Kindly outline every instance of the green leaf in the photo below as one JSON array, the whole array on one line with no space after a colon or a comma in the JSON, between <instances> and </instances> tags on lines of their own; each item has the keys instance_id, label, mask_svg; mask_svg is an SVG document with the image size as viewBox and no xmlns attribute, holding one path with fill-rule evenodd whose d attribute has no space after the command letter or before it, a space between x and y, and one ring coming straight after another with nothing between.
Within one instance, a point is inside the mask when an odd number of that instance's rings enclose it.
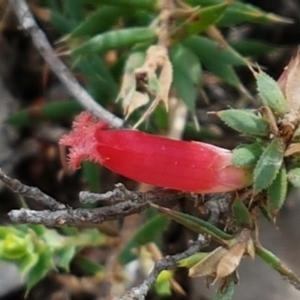
<instances>
[{"instance_id":1,"label":"green leaf","mask_svg":"<svg viewBox=\"0 0 300 300\"><path fill-rule=\"evenodd\" d=\"M88 79L89 85L88 83L88 88L93 97L97 99L101 99L101 103L104 104L104 101L111 101L115 99L118 93L118 87L113 77L111 72L103 58L98 55L94 55L90 54L90 55L80 57L79 60L74 59L74 66L78 69L83 72Z\"/></svg>"},{"instance_id":2,"label":"green leaf","mask_svg":"<svg viewBox=\"0 0 300 300\"><path fill-rule=\"evenodd\" d=\"M270 186L273 181L277 175L282 165L284 155L285 147L283 141L279 138L274 138L270 143L265 149L262 154L254 170L254 190L260 191Z\"/></svg>"},{"instance_id":3,"label":"green leaf","mask_svg":"<svg viewBox=\"0 0 300 300\"><path fill-rule=\"evenodd\" d=\"M255 166L255 165L259 159L263 151L263 147L261 143L256 142L248 145L242 145L237 148L233 150L232 161L232 162L235 166L244 167L248 167Z\"/></svg>"},{"instance_id":4,"label":"green leaf","mask_svg":"<svg viewBox=\"0 0 300 300\"><path fill-rule=\"evenodd\" d=\"M31 269L37 263L39 259L39 254L35 253L31 251L20 261L19 265L18 263L19 270L22 276L26 276L26 275Z\"/></svg>"},{"instance_id":5,"label":"green leaf","mask_svg":"<svg viewBox=\"0 0 300 300\"><path fill-rule=\"evenodd\" d=\"M265 106L269 106L272 109L277 113L281 115L288 111L288 105L287 101L284 96L276 81L273 79L268 75L262 71L261 72L261 69L259 73L255 72L255 76L258 89L260 97L262 101Z\"/></svg>"},{"instance_id":6,"label":"green leaf","mask_svg":"<svg viewBox=\"0 0 300 300\"><path fill-rule=\"evenodd\" d=\"M300 168L298 167L296 168L294 168L288 171L287 177L289 182L295 187L298 188L300 188Z\"/></svg>"},{"instance_id":7,"label":"green leaf","mask_svg":"<svg viewBox=\"0 0 300 300\"><path fill-rule=\"evenodd\" d=\"M86 275L90 275L95 276L98 278L104 278L105 272L105 268L101 265L90 260L90 259L83 257L79 257L81 256L75 258L77 263L84 272Z\"/></svg>"},{"instance_id":8,"label":"green leaf","mask_svg":"<svg viewBox=\"0 0 300 300\"><path fill-rule=\"evenodd\" d=\"M231 300L233 299L234 289L235 284L233 279L231 275L228 279L227 277L226 283L224 288L222 288L222 292L220 289L218 289L213 298L213 300Z\"/></svg>"},{"instance_id":9,"label":"green leaf","mask_svg":"<svg viewBox=\"0 0 300 300\"><path fill-rule=\"evenodd\" d=\"M71 32L74 28L74 23L70 20L65 17L57 11L51 10L50 18L51 20L51 24L52 24L54 29L60 33L63 34L67 34Z\"/></svg>"},{"instance_id":10,"label":"green leaf","mask_svg":"<svg viewBox=\"0 0 300 300\"><path fill-rule=\"evenodd\" d=\"M287 173L285 167L283 166L278 173L276 177L268 189L268 208L274 218L275 218L285 201L287 193Z\"/></svg>"},{"instance_id":11,"label":"green leaf","mask_svg":"<svg viewBox=\"0 0 300 300\"><path fill-rule=\"evenodd\" d=\"M76 247L72 245L70 246L66 246L56 252L56 256L58 260L57 262L57 266L63 269L68 272L69 272L70 264L76 253Z\"/></svg>"},{"instance_id":12,"label":"green leaf","mask_svg":"<svg viewBox=\"0 0 300 300\"><path fill-rule=\"evenodd\" d=\"M242 55L245 56L255 56L255 57L269 54L274 51L278 50L278 46L272 45L269 44L259 40L245 39L241 39L243 40L230 41L230 45L238 52Z\"/></svg>"},{"instance_id":13,"label":"green leaf","mask_svg":"<svg viewBox=\"0 0 300 300\"><path fill-rule=\"evenodd\" d=\"M117 23L120 18L122 14L122 10L123 9L109 6L102 6L94 12L87 16L87 18L80 23L70 34L67 38L73 38L85 36L91 36L95 34L109 30L113 25Z\"/></svg>"},{"instance_id":14,"label":"green leaf","mask_svg":"<svg viewBox=\"0 0 300 300\"><path fill-rule=\"evenodd\" d=\"M159 275L154 285L155 290L158 295L162 296L166 296L171 295L171 287L170 280L173 276L173 272L171 271L163 270Z\"/></svg>"},{"instance_id":15,"label":"green leaf","mask_svg":"<svg viewBox=\"0 0 300 300\"><path fill-rule=\"evenodd\" d=\"M104 5L104 4L108 5L121 7L122 9L130 7L132 9L136 10L143 9L152 11L156 11L159 7L158 2L158 0L88 0L89 3L94 4L99 4Z\"/></svg>"},{"instance_id":16,"label":"green leaf","mask_svg":"<svg viewBox=\"0 0 300 300\"><path fill-rule=\"evenodd\" d=\"M82 175L86 182L88 187L88 190L91 192L99 192L100 190L100 185L101 181L100 176L100 170L99 165L93 162L88 161L84 161L82 165Z\"/></svg>"},{"instance_id":17,"label":"green leaf","mask_svg":"<svg viewBox=\"0 0 300 300\"><path fill-rule=\"evenodd\" d=\"M227 1L223 3L219 4L201 8L199 12L199 14L196 20L196 21L191 20L193 21L188 22L186 26L182 26L184 27L180 30L183 30L186 36L188 33L188 35L197 34L207 29L209 26L214 25L217 21L221 17L228 6L228 5Z\"/></svg>"},{"instance_id":18,"label":"green leaf","mask_svg":"<svg viewBox=\"0 0 300 300\"><path fill-rule=\"evenodd\" d=\"M256 254L264 261L273 269L277 271L281 276L291 284L295 286L298 290L300 286L300 278L296 275L277 257L271 252L260 245L261 244L256 243L255 248L256 250Z\"/></svg>"},{"instance_id":19,"label":"green leaf","mask_svg":"<svg viewBox=\"0 0 300 300\"><path fill-rule=\"evenodd\" d=\"M213 225L196 217L169 209L157 206L152 204L153 208L154 207L160 212L179 223L193 231L203 234L209 234L212 238L213 239L222 244L227 243L223 240L227 240L232 239L232 236L224 232Z\"/></svg>"},{"instance_id":20,"label":"green leaf","mask_svg":"<svg viewBox=\"0 0 300 300\"><path fill-rule=\"evenodd\" d=\"M268 208L266 204L260 204L260 206L259 207L262 214L265 218L267 220L271 223L274 224L274 220L275 221Z\"/></svg>"},{"instance_id":21,"label":"green leaf","mask_svg":"<svg viewBox=\"0 0 300 300\"><path fill-rule=\"evenodd\" d=\"M245 87L240 80L236 73L236 72L232 66L226 64L218 63L218 61L211 60L209 61L204 61L203 63L206 68L212 73L216 76L218 77L226 83L238 89L239 90L249 98L251 98L251 96Z\"/></svg>"},{"instance_id":22,"label":"green leaf","mask_svg":"<svg viewBox=\"0 0 300 300\"><path fill-rule=\"evenodd\" d=\"M186 258L181 260L177 263L178 267L181 267L190 268L197 264L199 262L203 260L208 254L207 252L200 252L195 254L194 254Z\"/></svg>"},{"instance_id":23,"label":"green leaf","mask_svg":"<svg viewBox=\"0 0 300 300\"><path fill-rule=\"evenodd\" d=\"M78 22L83 18L83 10L84 12L83 1L81 0L64 0L62 3L64 16L65 15L69 17L68 18L77 23Z\"/></svg>"},{"instance_id":24,"label":"green leaf","mask_svg":"<svg viewBox=\"0 0 300 300\"><path fill-rule=\"evenodd\" d=\"M214 62L216 64L227 64L233 66L247 66L248 64L247 60L243 57L231 47L222 47L216 42L208 38L200 36L191 36L181 41L184 45L194 52L200 59L203 64L210 62Z\"/></svg>"},{"instance_id":25,"label":"green leaf","mask_svg":"<svg viewBox=\"0 0 300 300\"><path fill-rule=\"evenodd\" d=\"M234 1L228 8L222 16L217 23L218 26L225 27L231 27L238 24L246 22L259 23L265 23L265 24L278 22L279 23L291 23L292 21L291 19L282 17L272 13L268 13L252 5Z\"/></svg>"},{"instance_id":26,"label":"green leaf","mask_svg":"<svg viewBox=\"0 0 300 300\"><path fill-rule=\"evenodd\" d=\"M217 114L221 119L226 124L235 130L247 135L256 136L268 136L269 132L269 126L267 122L262 118L258 116L252 112L247 110L230 109L226 110L217 112Z\"/></svg>"},{"instance_id":27,"label":"green leaf","mask_svg":"<svg viewBox=\"0 0 300 300\"><path fill-rule=\"evenodd\" d=\"M135 45L135 44L153 40L156 38L156 34L153 28L142 27L136 28L128 28L124 29L114 30L97 35L87 41L80 46L72 50L71 49L72 54L79 55L79 54L84 55L96 53L102 53L111 49L118 49Z\"/></svg>"},{"instance_id":28,"label":"green leaf","mask_svg":"<svg viewBox=\"0 0 300 300\"><path fill-rule=\"evenodd\" d=\"M201 83L201 77L202 73L201 66L199 60L194 53L187 48L179 44L172 48L170 53L170 57L173 67L173 83L179 96L184 102L186 104L190 111L195 112L196 93L197 94L198 87Z\"/></svg>"},{"instance_id":29,"label":"green leaf","mask_svg":"<svg viewBox=\"0 0 300 300\"><path fill-rule=\"evenodd\" d=\"M38 260L36 264L30 269L26 277L27 292L29 290L42 279L46 276L48 272L54 268L54 265L52 259L52 254L51 250L45 247L44 251L39 254Z\"/></svg>"},{"instance_id":30,"label":"green leaf","mask_svg":"<svg viewBox=\"0 0 300 300\"><path fill-rule=\"evenodd\" d=\"M32 243L29 239L24 236L25 237L19 237L13 234L10 233L6 235L5 239L1 240L0 243L0 258L6 260L12 261L20 259L26 255L27 251L27 247L30 247Z\"/></svg>"},{"instance_id":31,"label":"green leaf","mask_svg":"<svg viewBox=\"0 0 300 300\"><path fill-rule=\"evenodd\" d=\"M22 110L14 114L7 119L6 122L11 125L19 127L30 126L35 126L37 121L54 120L58 120L67 118L77 114L82 111L82 107L76 101L72 100L65 101L56 101L44 104L37 107L31 107Z\"/></svg>"},{"instance_id":32,"label":"green leaf","mask_svg":"<svg viewBox=\"0 0 300 300\"><path fill-rule=\"evenodd\" d=\"M138 247L151 241L153 241L161 234L162 230L166 227L168 223L168 219L160 215L158 215L149 221L144 225L140 228L138 230L134 235L127 243L123 248L119 256L119 259L122 264L126 264L135 259L137 257L132 253L132 249Z\"/></svg>"},{"instance_id":33,"label":"green leaf","mask_svg":"<svg viewBox=\"0 0 300 300\"><path fill-rule=\"evenodd\" d=\"M252 219L250 214L249 211L245 205L241 200L237 198L233 203L232 208L232 213L233 217L237 224L244 226L251 226L252 222Z\"/></svg>"}]
</instances>

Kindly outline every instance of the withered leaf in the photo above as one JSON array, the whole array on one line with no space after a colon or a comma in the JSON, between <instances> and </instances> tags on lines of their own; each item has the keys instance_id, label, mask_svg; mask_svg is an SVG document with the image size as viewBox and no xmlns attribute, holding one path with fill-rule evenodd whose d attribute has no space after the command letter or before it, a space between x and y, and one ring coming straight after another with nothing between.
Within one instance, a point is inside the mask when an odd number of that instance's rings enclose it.
<instances>
[{"instance_id":1,"label":"withered leaf","mask_svg":"<svg viewBox=\"0 0 300 300\"><path fill-rule=\"evenodd\" d=\"M246 248L246 244L243 242L239 242L231 248L227 252L220 260L217 266L216 272L216 276L215 280L225 277L229 275L234 271L235 271L239 264L244 254Z\"/></svg>"},{"instance_id":2,"label":"withered leaf","mask_svg":"<svg viewBox=\"0 0 300 300\"><path fill-rule=\"evenodd\" d=\"M207 255L204 259L189 269L189 276L192 277L196 277L207 276L215 273L219 262L220 260L228 251L225 247L219 247Z\"/></svg>"}]
</instances>

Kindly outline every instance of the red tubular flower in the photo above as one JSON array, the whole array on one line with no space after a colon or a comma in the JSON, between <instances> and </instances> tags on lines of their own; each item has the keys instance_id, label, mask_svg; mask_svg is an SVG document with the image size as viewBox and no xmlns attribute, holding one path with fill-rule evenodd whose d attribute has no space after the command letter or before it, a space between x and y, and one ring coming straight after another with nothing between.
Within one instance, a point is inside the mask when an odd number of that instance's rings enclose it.
<instances>
[{"instance_id":1,"label":"red tubular flower","mask_svg":"<svg viewBox=\"0 0 300 300\"><path fill-rule=\"evenodd\" d=\"M97 120L88 113L84 112L77 117L73 125L73 129L69 134L62 137L59 143L70 147L69 161L71 168L78 168L83 159L92 160L119 174L137 181L157 186L186 191L202 193L213 193L230 191L245 187L250 183L250 174L249 170L231 165L231 151L204 143L179 141L131 130L109 130L106 124Z\"/></svg>"}]
</instances>

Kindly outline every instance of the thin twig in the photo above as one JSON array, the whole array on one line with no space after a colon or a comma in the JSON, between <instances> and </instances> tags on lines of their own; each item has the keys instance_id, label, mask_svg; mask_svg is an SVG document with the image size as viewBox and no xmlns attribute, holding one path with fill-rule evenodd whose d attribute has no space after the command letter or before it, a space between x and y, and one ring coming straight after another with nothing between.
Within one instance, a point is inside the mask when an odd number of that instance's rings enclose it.
<instances>
[{"instance_id":1,"label":"thin twig","mask_svg":"<svg viewBox=\"0 0 300 300\"><path fill-rule=\"evenodd\" d=\"M13 192L35 200L35 201L44 205L48 207L53 211L66 209L66 206L64 204L60 203L53 198L46 194L36 187L31 187L26 185L22 183L18 180L14 179L3 173L2 169L0 167L0 180L8 186Z\"/></svg>"},{"instance_id":2,"label":"thin twig","mask_svg":"<svg viewBox=\"0 0 300 300\"><path fill-rule=\"evenodd\" d=\"M149 275L143 282L140 286L133 288L124 295L120 300L144 300L148 292L155 282L160 273L165 270L170 270L176 268L179 261L192 255L199 251L207 245L208 241L202 235L202 238L192 244L187 250L183 252L160 260L156 262L153 269Z\"/></svg>"},{"instance_id":3,"label":"thin twig","mask_svg":"<svg viewBox=\"0 0 300 300\"><path fill-rule=\"evenodd\" d=\"M38 26L25 0L9 0L21 25L30 35L36 48L48 64L51 69L66 87L71 95L87 110L93 114L109 123L111 127L119 128L123 126L123 120L117 117L106 110L96 102L94 100L78 82L64 63L60 60L50 44L45 34Z\"/></svg>"},{"instance_id":4,"label":"thin twig","mask_svg":"<svg viewBox=\"0 0 300 300\"><path fill-rule=\"evenodd\" d=\"M139 213L147 209L151 203L157 203L170 202L182 197L187 194L179 191L165 189L161 189L144 193L140 192L129 191L121 184L117 184L114 190L110 192L98 195L85 192L84 201L87 202L89 195L96 198L109 201L108 205L100 208L90 209L75 209L68 207L54 199L37 188L25 185L18 180L5 175L0 168L0 180L3 182L16 193L31 198L40 203L50 208L50 210L45 210L39 211L28 209L12 210L8 215L14 223L42 224L48 226L63 226L61 225L77 226L98 224L106 221L120 219L132 214Z\"/></svg>"}]
</instances>

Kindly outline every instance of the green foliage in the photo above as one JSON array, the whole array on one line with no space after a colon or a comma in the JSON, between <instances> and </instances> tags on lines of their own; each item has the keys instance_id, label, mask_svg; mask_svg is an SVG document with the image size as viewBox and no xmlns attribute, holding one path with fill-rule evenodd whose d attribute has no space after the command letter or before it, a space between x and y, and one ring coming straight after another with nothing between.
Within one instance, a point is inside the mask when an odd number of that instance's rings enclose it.
<instances>
[{"instance_id":1,"label":"green foliage","mask_svg":"<svg viewBox=\"0 0 300 300\"><path fill-rule=\"evenodd\" d=\"M170 218L175 221L183 225L193 231L198 232L196 233L206 234L210 235L213 239L223 244L226 244L226 240L232 239L232 236L224 232L208 222L204 221L201 219L190 215L169 209L157 206L154 206L157 210Z\"/></svg>"},{"instance_id":2,"label":"green foliage","mask_svg":"<svg viewBox=\"0 0 300 300\"><path fill-rule=\"evenodd\" d=\"M255 166L257 162L263 151L263 146L260 142L256 142L248 145L242 145L233 150L232 162L235 166L244 167L251 167Z\"/></svg>"},{"instance_id":3,"label":"green foliage","mask_svg":"<svg viewBox=\"0 0 300 300\"><path fill-rule=\"evenodd\" d=\"M268 189L268 204L269 210L274 218L276 216L284 203L287 193L287 173L284 165L282 167L279 171L276 177Z\"/></svg>"},{"instance_id":4,"label":"green foliage","mask_svg":"<svg viewBox=\"0 0 300 300\"><path fill-rule=\"evenodd\" d=\"M260 73L255 73L256 80L259 93L261 99L264 105L269 107L274 110L274 112L279 114L282 115L288 110L288 104L281 90L276 81L262 71L258 72Z\"/></svg>"},{"instance_id":5,"label":"green foliage","mask_svg":"<svg viewBox=\"0 0 300 300\"><path fill-rule=\"evenodd\" d=\"M223 120L225 124L242 133L247 135L258 136L267 136L269 132L268 127L268 123L262 118L250 111L244 110L229 109L229 110L221 111L216 114Z\"/></svg>"},{"instance_id":6,"label":"green foliage","mask_svg":"<svg viewBox=\"0 0 300 300\"><path fill-rule=\"evenodd\" d=\"M227 280L225 286L222 290L222 292L219 288L215 294L213 298L213 300L229 300L233 299L234 289L235 284L233 278L232 280L232 276L230 276Z\"/></svg>"},{"instance_id":7,"label":"green foliage","mask_svg":"<svg viewBox=\"0 0 300 300\"><path fill-rule=\"evenodd\" d=\"M85 55L97 53L102 53L111 49L119 49L132 46L138 43L149 41L151 42L155 39L156 35L154 30L146 27L144 28L135 28L123 29L111 31L96 35L78 47L72 49L72 54L75 55L82 54L80 55Z\"/></svg>"},{"instance_id":8,"label":"green foliage","mask_svg":"<svg viewBox=\"0 0 300 300\"><path fill-rule=\"evenodd\" d=\"M176 89L179 96L185 103L189 109L193 112L195 111L196 98L196 94L198 90L198 87L201 82L202 71L200 62L199 61L193 52L192 52L187 48L179 44L177 44L171 51L170 55L173 68L173 84Z\"/></svg>"},{"instance_id":9,"label":"green foliage","mask_svg":"<svg viewBox=\"0 0 300 300\"><path fill-rule=\"evenodd\" d=\"M293 167L290 171L289 169L287 176L288 180L294 187L299 188L300 188L300 168L298 167L294 168Z\"/></svg>"},{"instance_id":10,"label":"green foliage","mask_svg":"<svg viewBox=\"0 0 300 300\"><path fill-rule=\"evenodd\" d=\"M119 260L124 264L128 263L137 257L137 255L134 255L132 251L133 249L152 241L154 241L160 234L162 230L166 227L168 223L168 219L162 216L157 215L150 220L138 230L130 240L126 244L119 255Z\"/></svg>"},{"instance_id":11,"label":"green foliage","mask_svg":"<svg viewBox=\"0 0 300 300\"><path fill-rule=\"evenodd\" d=\"M264 150L254 170L254 178L253 176L254 182L253 186L256 191L260 191L270 186L273 181L281 168L283 160L284 154L284 144L282 140L278 138L274 138L270 143Z\"/></svg>"},{"instance_id":12,"label":"green foliage","mask_svg":"<svg viewBox=\"0 0 300 300\"><path fill-rule=\"evenodd\" d=\"M97 230L87 230L80 232L75 236L66 236L59 234L56 230L48 229L42 226L19 225L12 227L0 227L0 259L16 263L21 273L24 276L28 291L30 289L46 275L50 271L58 267L68 271L71 262L76 254L82 247L93 246L105 246L110 240Z\"/></svg>"},{"instance_id":13,"label":"green foliage","mask_svg":"<svg viewBox=\"0 0 300 300\"><path fill-rule=\"evenodd\" d=\"M118 110L120 102L124 106L128 105L136 92L146 96L133 105L137 115L141 114L140 109L151 101L147 91L155 96L162 94L163 83L159 80L163 69L161 65L147 74L142 85L136 79L136 71L146 62L149 46L157 44L159 30L158 26L159 0L64 0L60 5L55 1L48 0L48 7L51 11L51 22L60 39L68 49L64 54L70 54L69 61L74 70L80 73L80 78L96 101L112 110ZM267 53L275 48L261 41L239 40L231 43L222 37L218 39L205 31L212 28L227 27L247 22L271 24L277 22L290 21L239 1L209 0L186 0L185 3L191 5L187 10L180 8L172 15L173 29L167 42L168 50L164 60L171 63L171 78L167 77L177 94L184 102L191 112L195 112L197 92L203 83L203 68L249 97L248 92L243 85L234 67L248 67L249 61L245 56ZM235 166L253 168L253 187L255 193L268 194L268 200L258 205L268 218L273 220L284 203L288 187L287 181L300 189L300 169L293 165L293 160L285 162L284 153L287 147L282 138L271 132L271 122L263 113L246 110L231 109L216 113L227 125L252 139L251 144L241 146L234 150L232 161ZM63 235L54 230L47 229L41 226L18 226L14 227L0 227L0 259L16 262L29 288L38 282L51 270L58 268L68 270L71 262L81 248L108 245L108 237L96 230L89 230ZM133 250L151 241L158 241L161 233L171 219L198 233L207 235L222 245L228 246L234 237L213 225L196 217L169 209L156 207L164 216L155 216L142 225L122 249L118 257L121 264L126 264L137 258ZM80 111L81 107L71 99L63 102L45 103L39 107L27 108L10 117L8 123L15 126L32 126L37 121L56 120L71 117ZM285 96L274 80L261 71L255 74L262 103L281 117L289 110ZM239 228L252 228L252 217L247 205L238 198L232 204L233 224ZM256 253L274 269L295 282L300 282L274 255L256 244ZM83 166L82 175L90 191L100 191L100 177L99 168L89 163ZM159 277L155 285L156 292L162 296L170 293L170 279L174 274L170 271L165 271ZM229 276L222 292L218 291L214 297L215 300L227 300L232 299L234 284ZM161 129L167 124L166 111L159 106L154 114L154 124ZM179 262L180 267L190 267L202 260L208 254L198 253ZM82 267L92 275L105 273L102 267L82 259Z\"/></svg>"},{"instance_id":14,"label":"green foliage","mask_svg":"<svg viewBox=\"0 0 300 300\"><path fill-rule=\"evenodd\" d=\"M252 225L252 219L247 207L245 205L241 200L237 198L234 202L232 206L232 214L233 218L237 224L247 227Z\"/></svg>"}]
</instances>

